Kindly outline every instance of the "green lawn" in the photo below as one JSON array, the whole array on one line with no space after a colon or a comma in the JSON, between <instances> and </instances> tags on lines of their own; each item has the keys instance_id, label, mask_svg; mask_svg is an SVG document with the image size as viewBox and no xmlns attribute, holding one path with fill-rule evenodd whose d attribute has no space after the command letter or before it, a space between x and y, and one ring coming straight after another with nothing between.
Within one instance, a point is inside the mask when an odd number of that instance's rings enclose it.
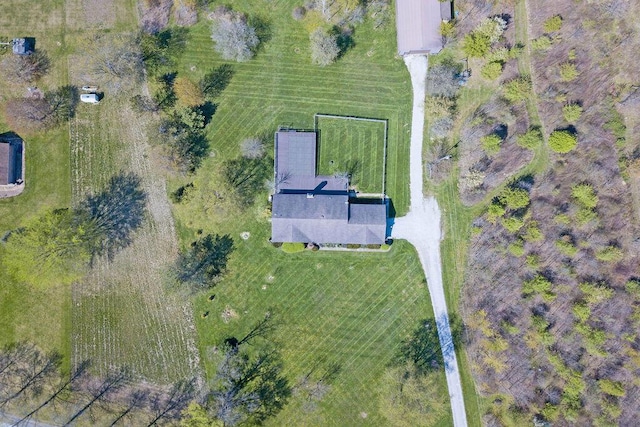
<instances>
[{"instance_id":1,"label":"green lawn","mask_svg":"<svg viewBox=\"0 0 640 427\"><path fill-rule=\"evenodd\" d=\"M16 281L6 273L0 262L0 346L13 342L28 340L48 350L57 350L63 354L66 367L70 359L70 319L71 295L68 287L56 286L46 289L36 288ZM65 207L69 205L71 197L69 174L70 156L68 140L68 128L64 126L44 134L32 135L19 135L25 140L26 182L25 191L17 197L0 200L0 236L24 224L30 219L48 209ZM8 38L26 35L36 37L36 46L48 52L53 65L49 75L39 84L41 88L51 87L60 81L65 82L66 60L62 60L65 41L62 17L64 13L64 2L60 0L36 3L26 0L11 0L3 3L4 10L12 12L0 14L0 35ZM18 88L0 80L0 100L23 95L27 92L23 87ZM11 131L0 117L0 132ZM5 255L0 244L0 260ZM25 28L30 30L25 35Z\"/></svg>"},{"instance_id":2,"label":"green lawn","mask_svg":"<svg viewBox=\"0 0 640 427\"><path fill-rule=\"evenodd\" d=\"M395 28L391 24L385 31L375 31L366 23L355 30L355 46L335 64L324 68L311 65L308 35L301 24L291 19L291 11L299 2L291 0L270 3L242 0L233 2L234 9L262 18L270 27L271 39L262 45L256 57L245 63L230 62L236 72L230 84L217 102L218 107L212 120L210 134L215 157L204 164L199 174L206 174L219 160L239 155L239 142L248 137L265 136L270 139L279 125L311 129L314 123L313 114L320 113L389 119L386 190L400 216L407 212L409 200L408 164L411 111L411 87L409 75L402 60L396 56ZM181 61L180 74L197 80L207 71L224 63L214 51L210 35L210 21L204 20L190 29L189 40Z\"/></svg>"},{"instance_id":3,"label":"green lawn","mask_svg":"<svg viewBox=\"0 0 640 427\"><path fill-rule=\"evenodd\" d=\"M300 396L294 396L291 402L269 425L326 425L387 424L378 409L379 381L403 338L432 312L422 269L412 247L401 241L387 254L370 254L335 252L309 252L287 255L269 245L270 227L266 191L250 209L231 208L227 200L216 195L220 188L216 181L221 163L240 154L239 143L246 138L260 136L271 138L278 126L312 129L314 113L380 118L389 120L386 192L393 200L399 216L407 212L409 200L408 166L411 108L411 88L408 71L396 53L394 27L375 32L367 23L355 30L355 47L335 64L323 69L310 64L308 33L290 17L296 1L258 2L245 0L234 2L233 8L268 22L271 36L252 61L233 65L236 74L218 102L210 127L212 153L195 175L174 180L169 190L192 181L197 191L189 203L173 206L183 246L196 237L196 232L230 234L236 246L224 278L212 291L195 297L196 319L201 356L209 378L215 373L221 345L226 337L241 337L269 311L280 324L272 337L282 350L285 373L293 385L313 368L321 370L334 363L342 369L331 385L331 390L313 412L305 412ZM333 123L328 131L321 122L320 173L333 173L337 162L358 158L365 166L359 190L379 192L382 181L382 124ZM179 73L197 80L207 71L224 63L214 51L209 35L209 23L205 21L192 28ZM439 393L447 394L444 372L437 372ZM323 144L330 135L336 150L323 151ZM357 138L349 146L340 144L347 135ZM436 424L451 425L449 412ZM247 241L239 237L242 232L251 233Z\"/></svg>"},{"instance_id":4,"label":"green lawn","mask_svg":"<svg viewBox=\"0 0 640 427\"><path fill-rule=\"evenodd\" d=\"M384 190L385 123L324 117L318 117L317 122L320 138L318 146L318 174L329 175L346 172L350 174L351 185L356 187L359 192L383 194Z\"/></svg>"},{"instance_id":5,"label":"green lawn","mask_svg":"<svg viewBox=\"0 0 640 427\"><path fill-rule=\"evenodd\" d=\"M385 422L378 411L378 381L394 355L401 340L417 327L421 319L433 316L421 267L411 246L403 242L396 243L391 252L383 254L358 254L339 252L306 252L289 256L267 243L268 229L258 224L251 231L251 237L244 242L233 233L237 248L229 265L229 272L220 284L209 293L198 296L195 303L200 350L209 376L214 374L218 356L214 349L230 336L240 338L269 311L279 326L271 338L282 351L285 373L293 386L310 371L321 372L333 364L340 367L339 375L331 382L331 390L315 412L305 412L301 408L305 401L295 397L280 415L272 421L270 425L349 425L369 423L384 426ZM447 393L444 371L437 373L442 392ZM237 315L226 323L222 314L225 309L231 309ZM449 425L450 419L448 410L440 425ZM215 300L209 301L210 294L215 294ZM366 422L362 417L362 412L367 414Z\"/></svg>"}]
</instances>

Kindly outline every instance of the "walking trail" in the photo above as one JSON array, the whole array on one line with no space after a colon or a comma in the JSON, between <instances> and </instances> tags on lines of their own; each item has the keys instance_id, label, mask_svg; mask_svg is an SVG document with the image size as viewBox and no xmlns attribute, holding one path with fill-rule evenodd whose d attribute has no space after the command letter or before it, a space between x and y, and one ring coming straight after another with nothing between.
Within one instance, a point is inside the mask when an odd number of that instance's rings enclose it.
<instances>
[{"instance_id":1,"label":"walking trail","mask_svg":"<svg viewBox=\"0 0 640 427\"><path fill-rule=\"evenodd\" d=\"M413 91L413 104L410 155L410 189L411 205L409 213L405 217L396 218L392 231L392 237L409 241L416 249L426 276L444 359L446 376L455 427L467 427L467 422L460 377L449 321L442 279L440 251L441 231L441 214L435 197L423 197L423 165L422 158L425 96L425 86L428 66L427 57L423 55L408 55L404 59L411 76Z\"/></svg>"}]
</instances>

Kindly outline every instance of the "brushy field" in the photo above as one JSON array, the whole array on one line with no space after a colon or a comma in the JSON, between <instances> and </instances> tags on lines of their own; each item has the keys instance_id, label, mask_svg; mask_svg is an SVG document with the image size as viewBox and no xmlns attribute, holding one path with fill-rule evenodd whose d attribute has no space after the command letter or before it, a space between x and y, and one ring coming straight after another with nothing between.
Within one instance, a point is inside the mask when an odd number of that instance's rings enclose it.
<instances>
[{"instance_id":1,"label":"brushy field","mask_svg":"<svg viewBox=\"0 0 640 427\"><path fill-rule=\"evenodd\" d=\"M329 175L340 173L348 173L350 177L350 182L359 192L380 194L384 192L384 173L385 169L384 148L385 123L324 117L318 117L316 122L320 137L318 147L318 174Z\"/></svg>"},{"instance_id":2,"label":"brushy field","mask_svg":"<svg viewBox=\"0 0 640 427\"><path fill-rule=\"evenodd\" d=\"M212 291L195 297L199 349L209 378L214 375L225 338L242 336L269 312L278 326L270 338L281 348L286 376L295 387L306 374L327 371L331 366L340 368L326 396L310 411L304 397L295 393L287 407L269 425L331 425L386 424L379 409L381 380L402 340L432 313L423 273L412 247L398 241L389 253L306 252L289 256L269 244L270 224L265 191L252 207L241 209L229 205L215 179L223 162L239 155L241 140L257 136L269 141L278 126L313 129L313 114L320 113L389 119L389 140L387 154L387 192L400 216L409 209L408 167L411 91L408 72L396 52L394 27L376 32L366 23L355 30L355 47L335 64L325 68L311 66L307 31L290 17L296 1L263 2L237 1L233 8L268 22L270 38L250 62L233 64L235 75L217 103L210 134L212 153L195 175L172 181L170 190L192 181L195 189L190 201L173 207L183 246L202 233L230 234L236 247L228 265L228 272ZM214 51L209 35L210 24L205 21L192 28L178 74L197 81L205 72L224 63ZM383 124L346 122L335 127L335 136L351 134L359 137L353 146L362 151L368 140L376 143L371 153L358 153L364 170L370 168L380 192ZM447 394L444 372L436 372L439 392ZM326 167L321 146L320 173L334 173ZM449 411L437 424L451 425ZM342 150L334 161L343 161L350 153Z\"/></svg>"}]
</instances>

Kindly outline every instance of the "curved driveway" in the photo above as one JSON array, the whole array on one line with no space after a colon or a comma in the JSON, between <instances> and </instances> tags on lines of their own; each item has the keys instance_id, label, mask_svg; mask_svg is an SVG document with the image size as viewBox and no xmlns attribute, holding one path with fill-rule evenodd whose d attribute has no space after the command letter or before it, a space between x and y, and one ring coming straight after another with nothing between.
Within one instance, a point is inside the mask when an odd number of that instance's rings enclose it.
<instances>
[{"instance_id":1,"label":"curved driveway","mask_svg":"<svg viewBox=\"0 0 640 427\"><path fill-rule=\"evenodd\" d=\"M440 222L441 218L439 207L434 197L423 197L423 162L422 157L424 117L425 84L428 66L427 57L423 55L407 55L404 60L410 72L413 89L413 105L410 154L410 185L411 205L409 213L404 217L396 218L392 231L392 237L409 241L416 249L426 276L444 359L446 376L455 427L466 427L467 423L459 371L451 333L442 279L440 251L440 243L442 235Z\"/></svg>"}]
</instances>

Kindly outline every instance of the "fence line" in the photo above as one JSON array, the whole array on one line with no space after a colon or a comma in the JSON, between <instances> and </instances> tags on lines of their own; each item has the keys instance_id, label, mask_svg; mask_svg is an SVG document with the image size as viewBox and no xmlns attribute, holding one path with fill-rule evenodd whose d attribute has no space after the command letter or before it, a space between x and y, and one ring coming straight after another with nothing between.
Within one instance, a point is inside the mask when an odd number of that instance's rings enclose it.
<instances>
[{"instance_id":1,"label":"fence line","mask_svg":"<svg viewBox=\"0 0 640 427\"><path fill-rule=\"evenodd\" d=\"M384 124L384 133L383 140L384 138L383 154L382 187L382 193L383 198L386 197L386 167L387 155L388 133L388 120L386 119L371 118L356 116L337 115L333 114L315 113L314 116L314 131L318 132L318 118L328 118L346 120L365 121L369 122L382 123Z\"/></svg>"}]
</instances>

